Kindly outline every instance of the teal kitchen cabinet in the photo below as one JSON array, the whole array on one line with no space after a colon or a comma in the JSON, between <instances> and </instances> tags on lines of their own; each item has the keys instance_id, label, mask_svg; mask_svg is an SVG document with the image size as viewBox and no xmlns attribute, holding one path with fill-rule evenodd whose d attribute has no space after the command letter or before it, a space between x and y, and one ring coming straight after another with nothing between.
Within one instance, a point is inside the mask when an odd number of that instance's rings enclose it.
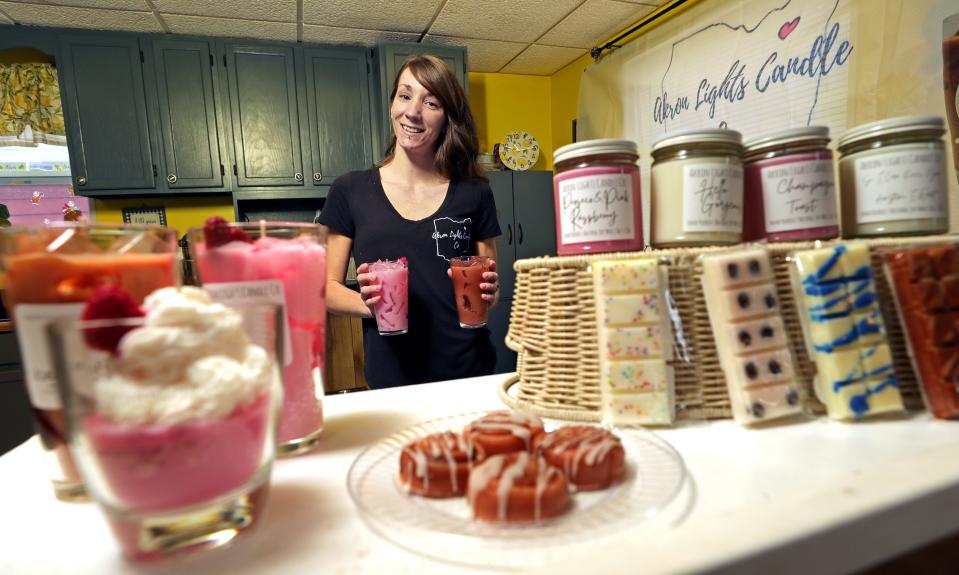
<instances>
[{"instance_id":1,"label":"teal kitchen cabinet","mask_svg":"<svg viewBox=\"0 0 959 575\"><path fill-rule=\"evenodd\" d=\"M496 373L515 371L516 354L505 346L505 342L515 285L515 273L512 267L516 260L556 254L554 202L551 171L494 171L488 173L502 233L497 239L497 269L500 285L500 299L497 306L491 311L488 325L497 354Z\"/></svg>"},{"instance_id":2,"label":"teal kitchen cabinet","mask_svg":"<svg viewBox=\"0 0 959 575\"><path fill-rule=\"evenodd\" d=\"M151 190L155 188L156 156L149 130L139 43L135 37L102 35L68 35L60 37L57 58L72 175L78 193L84 195L96 190Z\"/></svg>"},{"instance_id":3,"label":"teal kitchen cabinet","mask_svg":"<svg viewBox=\"0 0 959 575\"><path fill-rule=\"evenodd\" d=\"M253 43L225 42L223 47L228 83L235 157L234 171L237 187L304 186L303 158L301 140L300 118L306 115L300 111L303 99L298 92L294 48L290 46Z\"/></svg>"},{"instance_id":4,"label":"teal kitchen cabinet","mask_svg":"<svg viewBox=\"0 0 959 575\"><path fill-rule=\"evenodd\" d=\"M308 47L303 49L305 68L304 76L308 107L308 123L304 126L303 141L309 142L311 151L309 176L314 186L328 186L339 176L354 170L366 169L373 163L369 76L370 52L361 48Z\"/></svg>"},{"instance_id":5,"label":"teal kitchen cabinet","mask_svg":"<svg viewBox=\"0 0 959 575\"><path fill-rule=\"evenodd\" d=\"M169 190L201 189L209 191L223 190L228 183L225 167L228 155L223 134L223 120L214 58L211 44L205 40L165 39L143 40L146 53L147 70L151 70L156 82L156 92L148 90L148 98L155 93L162 153L162 162L159 174Z\"/></svg>"},{"instance_id":6,"label":"teal kitchen cabinet","mask_svg":"<svg viewBox=\"0 0 959 575\"><path fill-rule=\"evenodd\" d=\"M381 42L376 46L375 60L377 94L374 103L375 108L372 115L375 120L374 158L378 161L383 157L391 136L391 125L389 113L390 97L397 73L407 58L413 55L429 54L440 58L449 65L465 90L468 90L467 63L467 52L465 47L435 44L392 42Z\"/></svg>"}]
</instances>

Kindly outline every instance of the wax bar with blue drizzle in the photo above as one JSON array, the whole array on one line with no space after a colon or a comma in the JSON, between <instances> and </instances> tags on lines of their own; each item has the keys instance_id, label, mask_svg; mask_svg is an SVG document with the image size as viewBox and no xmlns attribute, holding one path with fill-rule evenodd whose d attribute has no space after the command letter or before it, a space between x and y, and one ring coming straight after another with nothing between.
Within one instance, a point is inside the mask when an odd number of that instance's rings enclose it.
<instances>
[{"instance_id":1,"label":"wax bar with blue drizzle","mask_svg":"<svg viewBox=\"0 0 959 575\"><path fill-rule=\"evenodd\" d=\"M868 246L862 243L850 243L797 252L793 255L797 273L797 303L809 352L818 369L814 387L816 394L826 407L829 417L843 420L856 419L872 415L904 410L872 276Z\"/></svg>"},{"instance_id":2,"label":"wax bar with blue drizzle","mask_svg":"<svg viewBox=\"0 0 959 575\"><path fill-rule=\"evenodd\" d=\"M604 422L614 425L665 425L674 421L674 403L673 372L667 361L671 356L671 333L664 289L666 284L665 269L661 269L656 259L641 259L598 262L592 265L599 346L601 411Z\"/></svg>"},{"instance_id":3,"label":"wax bar with blue drizzle","mask_svg":"<svg viewBox=\"0 0 959 575\"><path fill-rule=\"evenodd\" d=\"M702 282L721 366L724 373L734 419L738 423L747 425L795 415L802 412L801 399L775 288L769 258L764 248L753 249L704 257Z\"/></svg>"},{"instance_id":4,"label":"wax bar with blue drizzle","mask_svg":"<svg viewBox=\"0 0 959 575\"><path fill-rule=\"evenodd\" d=\"M959 254L953 244L927 247L893 251L884 254L886 270L894 289L898 308L907 337L910 353L919 376L925 404L936 418L959 419Z\"/></svg>"}]
</instances>

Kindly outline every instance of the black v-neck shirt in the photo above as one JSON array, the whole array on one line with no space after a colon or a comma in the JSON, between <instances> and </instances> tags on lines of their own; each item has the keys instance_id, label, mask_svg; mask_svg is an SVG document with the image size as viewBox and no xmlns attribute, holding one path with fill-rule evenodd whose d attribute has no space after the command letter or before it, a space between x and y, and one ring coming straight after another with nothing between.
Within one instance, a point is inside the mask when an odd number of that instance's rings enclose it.
<instances>
[{"instance_id":1,"label":"black v-neck shirt","mask_svg":"<svg viewBox=\"0 0 959 575\"><path fill-rule=\"evenodd\" d=\"M452 284L447 275L450 257L476 254L476 242L496 237L501 234L492 192L488 184L480 180L454 182L449 185L444 201L434 214L416 221L403 218L390 202L383 189L378 169L352 172L336 179L331 187L319 221L333 230L352 239L352 253L357 265L383 259L407 258L409 269L409 331L405 335L380 337L374 319L364 319L365 378L372 389L491 374L495 365L495 353L488 329L464 329L459 326Z\"/></svg>"}]
</instances>

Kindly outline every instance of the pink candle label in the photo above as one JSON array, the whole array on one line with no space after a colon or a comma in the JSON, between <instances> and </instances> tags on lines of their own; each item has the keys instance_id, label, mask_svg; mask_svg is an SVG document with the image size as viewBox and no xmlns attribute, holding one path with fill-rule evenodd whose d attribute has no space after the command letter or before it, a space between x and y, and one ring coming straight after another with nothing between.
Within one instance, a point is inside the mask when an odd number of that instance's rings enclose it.
<instances>
[{"instance_id":1,"label":"pink candle label","mask_svg":"<svg viewBox=\"0 0 959 575\"><path fill-rule=\"evenodd\" d=\"M633 177L630 173L617 173L595 174L569 178L558 182L559 222L561 243L566 244L618 240L631 240L637 238L637 233L634 215L634 200Z\"/></svg>"},{"instance_id":2,"label":"pink candle label","mask_svg":"<svg viewBox=\"0 0 959 575\"><path fill-rule=\"evenodd\" d=\"M834 171L832 159L820 160L796 161L774 165L768 165L761 168L761 175L765 217L765 228L767 232L782 232L838 225Z\"/></svg>"},{"instance_id":3,"label":"pink candle label","mask_svg":"<svg viewBox=\"0 0 959 575\"><path fill-rule=\"evenodd\" d=\"M688 164L683 167L683 232L738 232L742 231L743 171L741 166L722 164Z\"/></svg>"},{"instance_id":4,"label":"pink candle label","mask_svg":"<svg viewBox=\"0 0 959 575\"><path fill-rule=\"evenodd\" d=\"M947 216L945 167L943 153L939 150L911 150L872 155L855 159L857 220L859 224L879 222L939 218Z\"/></svg>"},{"instance_id":5,"label":"pink candle label","mask_svg":"<svg viewBox=\"0 0 959 575\"><path fill-rule=\"evenodd\" d=\"M84 308L83 303L71 303L67 304L18 304L14 310L14 317L27 390L32 405L38 409L54 410L62 407L52 360L52 355L48 345L46 329L51 322L64 319L79 319Z\"/></svg>"}]
</instances>

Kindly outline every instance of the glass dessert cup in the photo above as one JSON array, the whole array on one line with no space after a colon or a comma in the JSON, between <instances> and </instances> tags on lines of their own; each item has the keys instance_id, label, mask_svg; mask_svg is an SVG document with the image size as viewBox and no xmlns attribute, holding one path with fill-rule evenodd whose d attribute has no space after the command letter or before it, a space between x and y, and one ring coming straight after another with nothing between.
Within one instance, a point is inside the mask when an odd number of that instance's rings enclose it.
<instances>
[{"instance_id":1,"label":"glass dessert cup","mask_svg":"<svg viewBox=\"0 0 959 575\"><path fill-rule=\"evenodd\" d=\"M101 509L125 557L137 561L151 561L228 545L255 524L263 512L275 449L275 432L282 392L276 354L282 353L281 312L277 306L259 306L241 311L240 347L235 334L205 333L203 345L156 345L159 336L150 336L155 354L126 352L125 339L132 333L149 330L148 319L61 320L48 325L47 337L63 399L68 442L89 493ZM92 332L113 333L126 333L117 353L92 348L87 336ZM233 361L229 348L241 350L242 361ZM195 380L208 380L206 387L194 385ZM152 349L141 344L139 351ZM153 330L170 330L164 325Z\"/></svg>"},{"instance_id":2,"label":"glass dessert cup","mask_svg":"<svg viewBox=\"0 0 959 575\"><path fill-rule=\"evenodd\" d=\"M0 230L0 269L3 273L5 302L14 319L24 365L24 372L35 420L43 447L54 456L58 464L50 465L55 497L65 501L88 501L88 496L67 446L63 410L43 330L48 322L57 318L79 318L82 305L99 286L107 284L123 287L138 304L153 290L179 284L176 230L157 226L131 225L90 225L60 223L42 227L13 227Z\"/></svg>"},{"instance_id":3,"label":"glass dessert cup","mask_svg":"<svg viewBox=\"0 0 959 575\"><path fill-rule=\"evenodd\" d=\"M373 305L373 309L379 334L385 336L401 335L408 333L408 268L406 258L398 260L380 260L369 265L369 271L375 274L378 282L381 286L380 301Z\"/></svg>"},{"instance_id":4,"label":"glass dessert cup","mask_svg":"<svg viewBox=\"0 0 959 575\"><path fill-rule=\"evenodd\" d=\"M284 323L288 350L283 359L283 377L284 397L277 438L279 456L303 453L316 447L323 429L322 399L324 391L326 308L325 296L326 274L326 227L310 224L282 222L221 224L218 231L209 227L190 229L188 236L193 258L196 262L200 282L217 300L234 306L260 302L281 303L285 309ZM211 236L221 234L224 229L232 234L229 242Z\"/></svg>"},{"instance_id":5,"label":"glass dessert cup","mask_svg":"<svg viewBox=\"0 0 959 575\"><path fill-rule=\"evenodd\" d=\"M489 271L491 258L484 256L453 257L450 261L452 273L452 278L460 327L467 329L473 329L484 327L488 320L489 304L481 297L483 293L479 285L484 282L483 273Z\"/></svg>"}]
</instances>

